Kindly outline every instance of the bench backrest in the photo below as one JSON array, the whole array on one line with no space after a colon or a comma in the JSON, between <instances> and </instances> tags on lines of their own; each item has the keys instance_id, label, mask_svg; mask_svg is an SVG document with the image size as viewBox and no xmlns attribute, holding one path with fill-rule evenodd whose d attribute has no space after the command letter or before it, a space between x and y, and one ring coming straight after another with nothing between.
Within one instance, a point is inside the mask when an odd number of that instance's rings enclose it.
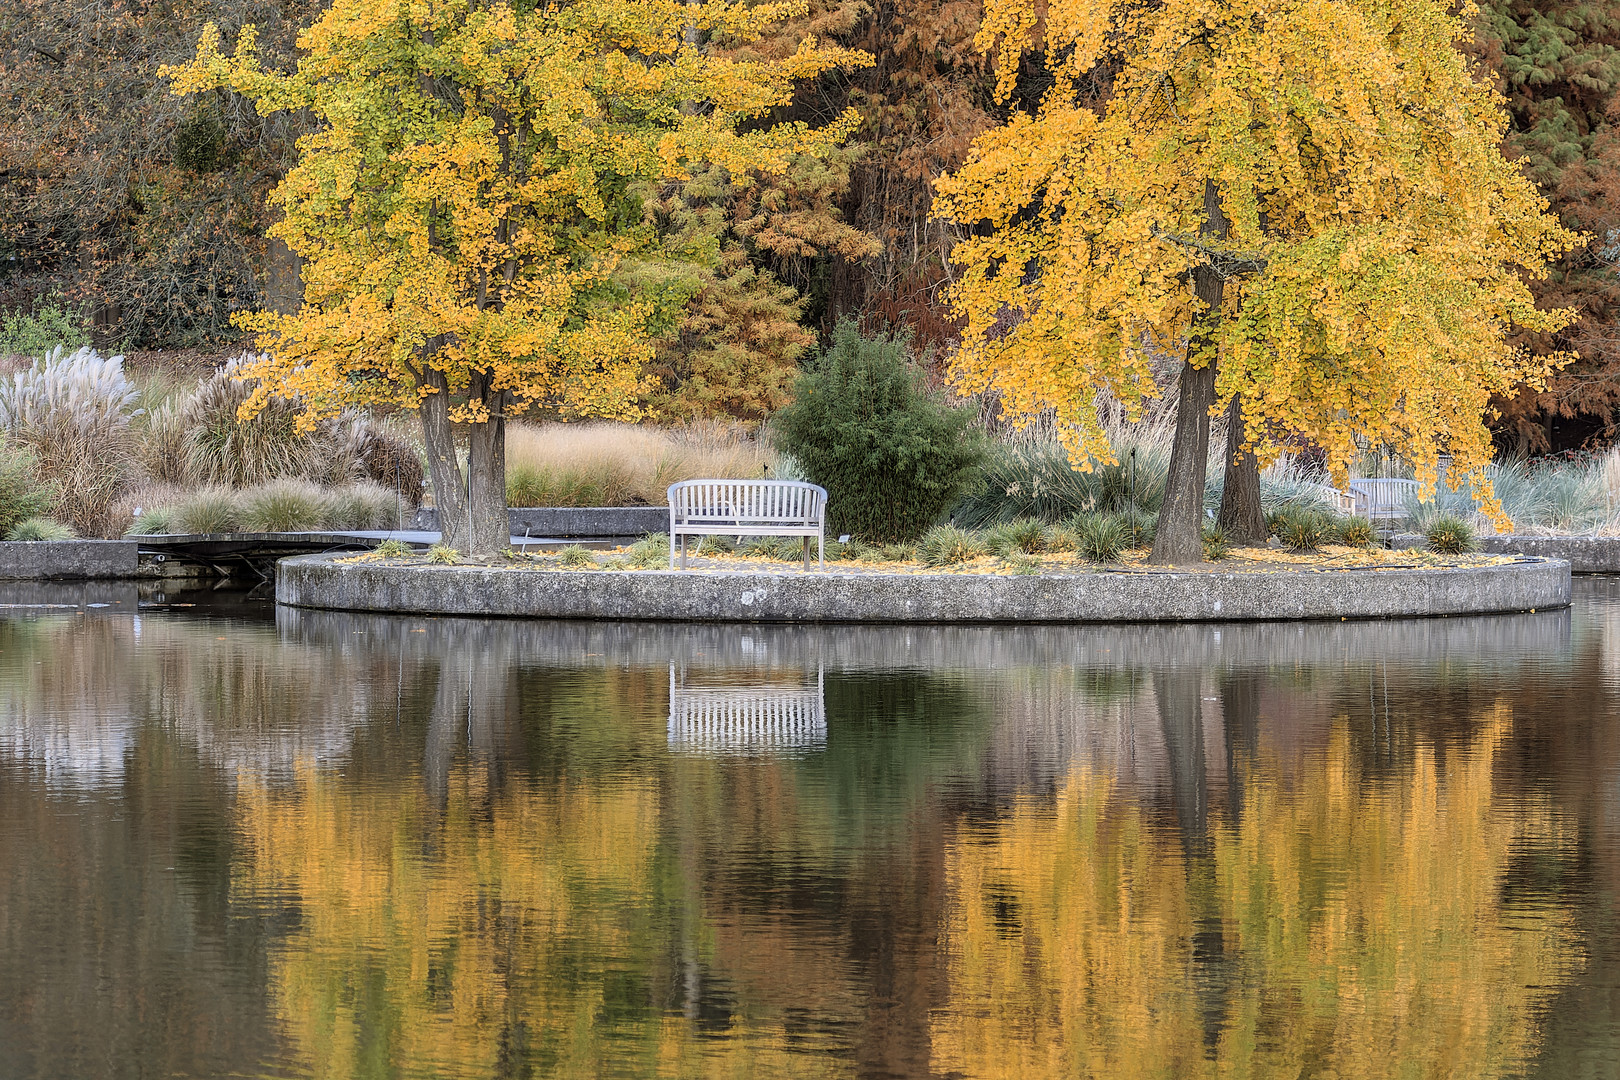
<instances>
[{"instance_id":1,"label":"bench backrest","mask_svg":"<svg viewBox=\"0 0 1620 1080\"><path fill-rule=\"evenodd\" d=\"M718 480L698 479L678 483L668 488L668 499L673 523L799 524L818 525L824 521L828 493L820 486L798 481L772 480Z\"/></svg>"},{"instance_id":2,"label":"bench backrest","mask_svg":"<svg viewBox=\"0 0 1620 1080\"><path fill-rule=\"evenodd\" d=\"M1399 516L1405 513L1408 498L1415 496L1421 485L1415 480L1392 478L1369 478L1350 481L1351 492L1356 496L1359 511L1376 516Z\"/></svg>"}]
</instances>

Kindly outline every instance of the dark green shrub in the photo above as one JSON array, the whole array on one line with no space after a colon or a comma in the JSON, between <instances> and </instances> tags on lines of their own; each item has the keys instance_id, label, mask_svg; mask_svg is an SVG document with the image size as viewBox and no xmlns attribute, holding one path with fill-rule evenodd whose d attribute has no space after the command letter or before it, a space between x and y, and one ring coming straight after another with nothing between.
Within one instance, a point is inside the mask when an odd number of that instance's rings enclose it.
<instances>
[{"instance_id":1,"label":"dark green shrub","mask_svg":"<svg viewBox=\"0 0 1620 1080\"><path fill-rule=\"evenodd\" d=\"M1426 536L1429 549L1439 554L1456 555L1475 551L1478 547L1476 529L1466 521L1453 515L1443 515L1430 523L1426 531Z\"/></svg>"},{"instance_id":2,"label":"dark green shrub","mask_svg":"<svg viewBox=\"0 0 1620 1080\"><path fill-rule=\"evenodd\" d=\"M19 355L38 358L57 346L65 346L69 351L92 343L83 311L48 303L40 306L31 313L15 312L0 317L0 355Z\"/></svg>"},{"instance_id":3,"label":"dark green shrub","mask_svg":"<svg viewBox=\"0 0 1620 1080\"><path fill-rule=\"evenodd\" d=\"M844 319L835 328L832 345L796 383L794 401L775 415L774 426L780 448L799 462L810 479L829 490L828 529L832 534L848 533L868 541L882 543L915 539L939 521L976 479L986 453L986 440L972 427L973 411L948 406L925 386L922 372L911 362L904 336L862 336L853 320Z\"/></svg>"}]
</instances>

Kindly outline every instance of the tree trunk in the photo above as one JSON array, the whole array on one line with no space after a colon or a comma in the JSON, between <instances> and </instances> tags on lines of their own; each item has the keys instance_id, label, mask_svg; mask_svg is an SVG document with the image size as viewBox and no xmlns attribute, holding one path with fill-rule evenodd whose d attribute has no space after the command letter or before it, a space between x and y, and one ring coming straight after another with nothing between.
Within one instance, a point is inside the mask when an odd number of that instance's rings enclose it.
<instances>
[{"instance_id":1,"label":"tree trunk","mask_svg":"<svg viewBox=\"0 0 1620 1080\"><path fill-rule=\"evenodd\" d=\"M1195 295L1208 306L1187 346L1187 357L1180 376L1180 397L1164 502L1159 515L1150 563L1172 566L1203 561L1202 528L1204 518L1203 501L1211 410L1215 400L1216 363L1212 357L1200 368L1192 364L1207 344L1220 314L1224 282L1213 266L1206 263L1193 268ZM1206 179L1205 196L1206 219L1200 235L1223 238L1227 235L1227 220L1221 207L1217 185Z\"/></svg>"},{"instance_id":2,"label":"tree trunk","mask_svg":"<svg viewBox=\"0 0 1620 1080\"><path fill-rule=\"evenodd\" d=\"M448 417L449 405L448 388L442 373L424 364L426 384L437 391L424 397L418 409L427 454L429 470L443 543L460 551L466 546L468 538L468 508L465 481L457 459L453 428Z\"/></svg>"},{"instance_id":3,"label":"tree trunk","mask_svg":"<svg viewBox=\"0 0 1620 1080\"><path fill-rule=\"evenodd\" d=\"M1264 514L1262 509L1258 463L1254 453L1242 445L1245 438L1241 396L1234 396L1226 415L1228 436L1222 496L1217 523L1229 540L1238 544L1263 543L1267 536Z\"/></svg>"},{"instance_id":4,"label":"tree trunk","mask_svg":"<svg viewBox=\"0 0 1620 1080\"><path fill-rule=\"evenodd\" d=\"M490 415L486 422L473 425L470 435L469 462L471 497L471 535L467 545L468 553L476 555L492 555L508 547L511 535L506 500L506 489L504 410L510 398L509 392L490 390L487 376L475 374L472 379L471 393L484 400Z\"/></svg>"},{"instance_id":5,"label":"tree trunk","mask_svg":"<svg viewBox=\"0 0 1620 1080\"><path fill-rule=\"evenodd\" d=\"M1203 560L1202 528L1204 517L1204 492L1207 463L1211 407L1215 400L1215 366L1210 363L1200 369L1185 362L1180 379L1180 400L1164 501L1159 514L1150 563L1170 565L1195 563Z\"/></svg>"}]
</instances>

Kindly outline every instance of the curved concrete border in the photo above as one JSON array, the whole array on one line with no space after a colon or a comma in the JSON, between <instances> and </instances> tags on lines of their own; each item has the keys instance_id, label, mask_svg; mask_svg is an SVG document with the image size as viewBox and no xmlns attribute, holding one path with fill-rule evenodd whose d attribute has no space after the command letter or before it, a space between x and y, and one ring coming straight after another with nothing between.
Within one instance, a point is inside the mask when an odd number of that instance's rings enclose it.
<instances>
[{"instance_id":1,"label":"curved concrete border","mask_svg":"<svg viewBox=\"0 0 1620 1080\"><path fill-rule=\"evenodd\" d=\"M1571 574L1568 562L1535 558L1481 568L1257 573L1082 573L1033 576L642 571L563 571L336 562L342 556L320 555L285 559L278 566L276 597L284 605L343 610L477 616L755 622L939 623L1158 622L1366 618L1476 614L1564 607L1571 598Z\"/></svg>"},{"instance_id":2,"label":"curved concrete border","mask_svg":"<svg viewBox=\"0 0 1620 1080\"><path fill-rule=\"evenodd\" d=\"M1484 536L1479 538L1481 550L1487 553L1518 554L1535 557L1560 559L1569 562L1574 573L1620 573L1620 537L1539 536L1515 535Z\"/></svg>"}]
</instances>

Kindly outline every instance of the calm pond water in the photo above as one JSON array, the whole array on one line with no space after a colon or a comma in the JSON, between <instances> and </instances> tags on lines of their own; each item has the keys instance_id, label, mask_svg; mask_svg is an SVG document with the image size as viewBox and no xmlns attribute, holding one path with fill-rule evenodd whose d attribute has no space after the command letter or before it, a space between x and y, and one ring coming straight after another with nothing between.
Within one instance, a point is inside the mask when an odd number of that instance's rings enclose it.
<instances>
[{"instance_id":1,"label":"calm pond water","mask_svg":"<svg viewBox=\"0 0 1620 1080\"><path fill-rule=\"evenodd\" d=\"M775 628L459 621L278 611L264 604L138 605L133 590L5 592L0 613L0 1077L1334 1077L1615 1076L1620 1061L1620 581L1581 579L1573 611L1461 620L1162 628Z\"/></svg>"}]
</instances>

